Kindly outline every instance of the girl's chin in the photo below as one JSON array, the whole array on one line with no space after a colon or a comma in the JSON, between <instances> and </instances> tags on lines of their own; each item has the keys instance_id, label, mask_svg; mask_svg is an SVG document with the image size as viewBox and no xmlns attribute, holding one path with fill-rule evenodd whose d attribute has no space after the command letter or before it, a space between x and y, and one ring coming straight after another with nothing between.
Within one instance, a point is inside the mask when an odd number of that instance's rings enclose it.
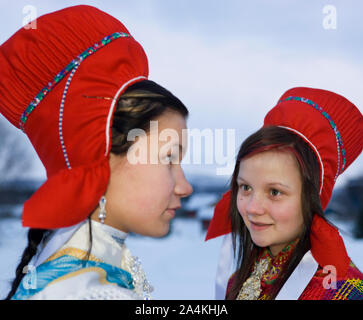
<instances>
[{"instance_id":1,"label":"girl's chin","mask_svg":"<svg viewBox=\"0 0 363 320\"><path fill-rule=\"evenodd\" d=\"M165 236L169 233L170 227L170 223L167 223L157 228L153 228L152 230L144 230L141 232L135 232L137 233L144 236L155 238L160 238Z\"/></svg>"},{"instance_id":2,"label":"girl's chin","mask_svg":"<svg viewBox=\"0 0 363 320\"><path fill-rule=\"evenodd\" d=\"M251 234L251 238L254 244L257 246L262 248L267 247L273 244L272 243L272 242L265 238L257 237L253 237Z\"/></svg>"}]
</instances>

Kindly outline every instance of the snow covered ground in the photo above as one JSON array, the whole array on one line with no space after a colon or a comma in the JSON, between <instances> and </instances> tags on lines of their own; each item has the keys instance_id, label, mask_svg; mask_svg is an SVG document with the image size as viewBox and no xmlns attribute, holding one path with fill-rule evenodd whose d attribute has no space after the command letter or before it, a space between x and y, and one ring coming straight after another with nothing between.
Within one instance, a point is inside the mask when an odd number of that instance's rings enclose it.
<instances>
[{"instance_id":1,"label":"snow covered ground","mask_svg":"<svg viewBox=\"0 0 363 320\"><path fill-rule=\"evenodd\" d=\"M138 236L128 236L127 244L133 254L140 258L149 280L155 288L152 298L159 299L214 299L214 282L218 257L222 239L214 239L204 243L205 232L202 231L200 221L193 219L174 219L172 226L172 233L168 237L161 239L155 239ZM15 268L26 243L26 234L19 219L9 219L0 220L0 298L4 298L9 288L9 282L14 275ZM363 240L356 240L343 233L343 237L347 247L348 253L356 265L363 271ZM350 225L337 221L333 222L344 231L350 231Z\"/></svg>"}]
</instances>

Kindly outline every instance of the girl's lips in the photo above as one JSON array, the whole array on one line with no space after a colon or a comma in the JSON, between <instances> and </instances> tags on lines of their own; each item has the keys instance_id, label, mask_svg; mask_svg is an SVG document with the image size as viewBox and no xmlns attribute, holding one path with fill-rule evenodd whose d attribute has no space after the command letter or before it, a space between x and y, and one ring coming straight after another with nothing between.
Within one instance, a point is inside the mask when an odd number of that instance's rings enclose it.
<instances>
[{"instance_id":1,"label":"girl's lips","mask_svg":"<svg viewBox=\"0 0 363 320\"><path fill-rule=\"evenodd\" d=\"M253 230L260 231L264 230L271 226L272 224L255 223L255 222L250 221L250 225Z\"/></svg>"},{"instance_id":2,"label":"girl's lips","mask_svg":"<svg viewBox=\"0 0 363 320\"><path fill-rule=\"evenodd\" d=\"M172 218L176 217L175 216L175 211L177 210L173 209L167 209L165 212Z\"/></svg>"}]
</instances>

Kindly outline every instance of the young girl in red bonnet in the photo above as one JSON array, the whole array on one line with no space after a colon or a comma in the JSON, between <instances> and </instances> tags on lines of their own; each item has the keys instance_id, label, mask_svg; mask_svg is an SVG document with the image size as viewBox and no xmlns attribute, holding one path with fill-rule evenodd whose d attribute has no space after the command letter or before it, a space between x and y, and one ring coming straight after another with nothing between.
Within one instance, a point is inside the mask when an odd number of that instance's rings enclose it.
<instances>
[{"instance_id":1,"label":"young girl in red bonnet","mask_svg":"<svg viewBox=\"0 0 363 320\"><path fill-rule=\"evenodd\" d=\"M136 299L149 298L152 289L137 257L132 256L124 243L129 232L155 237L168 234L170 222L181 202L181 198L189 195L193 190L184 176L180 161L185 151L182 139L188 111L181 101L166 89L148 79L148 61L143 49L121 22L104 12L89 6L75 6L45 15L37 19L36 29L22 28L0 47L0 111L12 124L22 130L29 138L46 169L47 180L24 205L22 225L29 228L28 243L16 271L7 299ZM175 134L159 142L159 134L171 131ZM129 135L136 130L138 134Z\"/></svg>"},{"instance_id":2,"label":"young girl in red bonnet","mask_svg":"<svg viewBox=\"0 0 363 320\"><path fill-rule=\"evenodd\" d=\"M340 95L324 90L300 87L291 89L284 93L275 107L266 114L263 127L244 141L239 150L230 188L217 205L207 235L208 239L231 232L234 251L237 258L237 269L229 279L225 295L225 299L250 300L296 299L305 300L363 300L363 275L356 267L347 254L344 243L337 229L328 223L323 212L329 202L336 179L361 153L363 145L363 118L359 110L350 102Z\"/></svg>"}]
</instances>

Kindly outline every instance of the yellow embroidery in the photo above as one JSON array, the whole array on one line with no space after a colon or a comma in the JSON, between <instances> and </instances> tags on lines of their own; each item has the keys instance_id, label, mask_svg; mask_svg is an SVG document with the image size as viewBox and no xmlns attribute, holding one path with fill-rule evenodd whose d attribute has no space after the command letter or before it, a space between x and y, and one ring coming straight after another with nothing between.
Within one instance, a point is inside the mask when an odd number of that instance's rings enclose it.
<instances>
[{"instance_id":1,"label":"yellow embroidery","mask_svg":"<svg viewBox=\"0 0 363 320\"><path fill-rule=\"evenodd\" d=\"M76 248L71 247L67 247L65 248L60 250L55 253L47 259L44 263L47 262L54 260L64 255L69 255L77 258L82 260L86 260L87 254L87 252L83 250ZM90 253L88 260L93 261L99 262L103 262L102 260L91 254Z\"/></svg>"},{"instance_id":2,"label":"yellow embroidery","mask_svg":"<svg viewBox=\"0 0 363 320\"><path fill-rule=\"evenodd\" d=\"M360 279L353 279L352 281L354 286L361 292L363 293L363 281Z\"/></svg>"},{"instance_id":3,"label":"yellow embroidery","mask_svg":"<svg viewBox=\"0 0 363 320\"><path fill-rule=\"evenodd\" d=\"M48 285L51 285L60 281L68 279L75 276L89 272L95 272L99 274L99 282L102 284L110 284L114 285L116 283L112 283L107 280L107 274L105 270L99 267L88 267L67 274L56 279L49 283ZM60 257L65 255L69 255L77 258L82 260L86 260L87 252L83 250L77 248L71 247L67 247L60 250L55 253L44 262L46 262L54 260ZM88 260L98 262L105 262L95 256L90 254Z\"/></svg>"},{"instance_id":4,"label":"yellow embroidery","mask_svg":"<svg viewBox=\"0 0 363 320\"><path fill-rule=\"evenodd\" d=\"M363 292L363 288L362 281L359 279L347 279L342 286L336 293L332 300L347 300L349 295L354 288L358 289L359 291Z\"/></svg>"}]
</instances>

